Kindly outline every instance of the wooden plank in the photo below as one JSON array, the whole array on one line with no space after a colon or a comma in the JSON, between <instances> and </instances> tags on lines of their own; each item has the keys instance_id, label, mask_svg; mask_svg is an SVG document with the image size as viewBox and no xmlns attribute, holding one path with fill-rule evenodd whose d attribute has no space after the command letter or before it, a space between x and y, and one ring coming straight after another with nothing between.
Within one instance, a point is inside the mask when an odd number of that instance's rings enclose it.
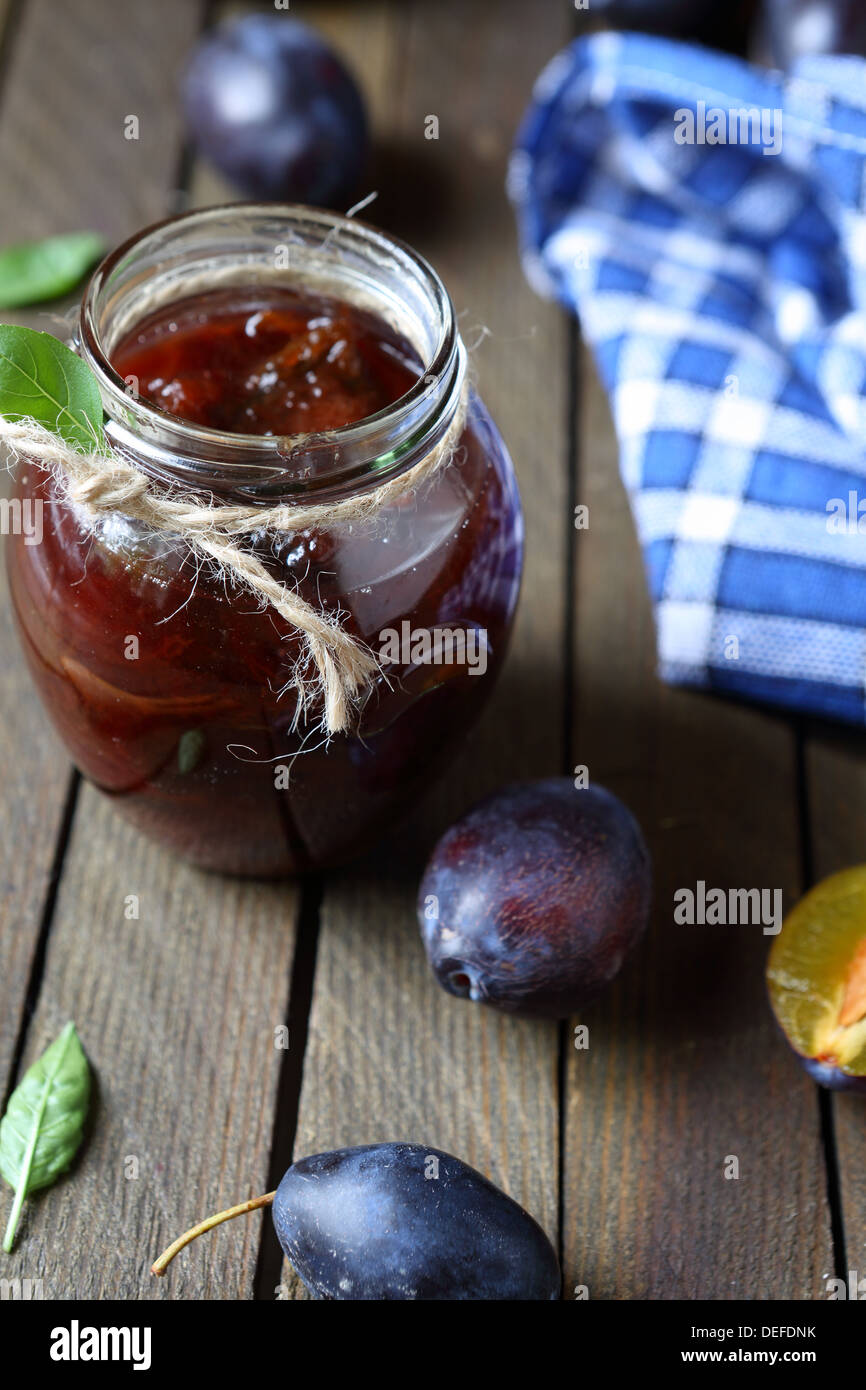
<instances>
[{"instance_id":1,"label":"wooden plank","mask_svg":"<svg viewBox=\"0 0 866 1390\"><path fill-rule=\"evenodd\" d=\"M577 734L573 758L630 804L645 829L655 864L657 913L646 943L609 996L583 1018L590 1028L589 1051L569 1048L564 1183L566 1290L587 1285L591 1299L810 1299L820 1296L832 1259L816 1096L775 1030L765 995L763 968L768 943L759 926L681 926L673 922L674 891L703 879L709 887L782 887L786 906L795 900L800 886L794 741L788 724L752 708L662 686L655 676L652 620L638 547L617 467L617 451L606 402L587 357L577 500L590 506L589 529L579 534L576 582ZM739 1159L739 1179L724 1178L730 1155Z\"/></svg>"},{"instance_id":2,"label":"wooden plank","mask_svg":"<svg viewBox=\"0 0 866 1390\"><path fill-rule=\"evenodd\" d=\"M853 730L834 730L816 727L806 743L806 768L810 817L813 874L816 881L841 869L866 860L866 737ZM844 1228L845 1270L858 1270L858 1280L866 1276L866 1137L862 1097L836 1094L831 1101L838 1170L840 1213Z\"/></svg>"},{"instance_id":3,"label":"wooden plank","mask_svg":"<svg viewBox=\"0 0 866 1390\"><path fill-rule=\"evenodd\" d=\"M77 0L60 8L46 0L30 0L15 33L0 97L0 184L3 188L2 238L5 243L91 226L113 242L166 212L179 149L174 84L179 60L198 21L195 4L181 17L171 4L125 6L122 24L112 0ZM36 965L40 924L71 784L70 764L34 696L14 631L3 568L0 577L0 640L7 655L0 670L0 734L5 778L0 821L0 1087L5 1088L24 1017L25 996ZM2 319L64 335L78 299L70 294L65 300L29 310L2 312ZM141 56L150 50L167 53L176 44L174 57L155 76ZM125 140L124 123L130 113L140 118L140 140Z\"/></svg>"},{"instance_id":4,"label":"wooden plank","mask_svg":"<svg viewBox=\"0 0 866 1390\"><path fill-rule=\"evenodd\" d=\"M205 1212L261 1189L266 1182L281 1051L274 1047L274 1030L286 1020L295 902L293 890L225 881L187 868L131 831L96 792L85 788L76 815L50 936L36 1014L28 1033L25 1063L38 1053L69 1016L75 1016L98 1080L90 1135L72 1176L30 1203L17 1252L6 1264L9 1277L41 1278L50 1298L245 1297L252 1292L260 1222L241 1223L209 1254L201 1248L160 1283L149 1276L148 1265L162 1245ZM156 0L146 6L89 0L58 8L38 0L26 12L8 95L0 170L38 232L93 222L114 239L165 213L171 204L180 146L178 72L201 21L201 6ZM122 122L129 113L139 116L140 142L125 142ZM125 920L125 902L132 893L139 897L139 920Z\"/></svg>"},{"instance_id":5,"label":"wooden plank","mask_svg":"<svg viewBox=\"0 0 866 1390\"><path fill-rule=\"evenodd\" d=\"M525 7L510 0L491 9L481 3L389 6L386 25L381 6L296 7L333 36L353 59L373 109L380 199L364 214L415 244L436 265L452 292L468 343L481 339L473 359L479 387L512 452L523 486L528 538L525 582L511 656L494 700L462 756L414 822L369 861L326 883L295 1154L384 1138L417 1140L449 1149L478 1167L530 1209L556 1241L558 1192L557 1031L555 1025L517 1022L453 999L439 990L426 966L415 922L414 900L422 860L440 829L483 793L510 780L558 771L562 765L564 616L563 579L566 502L565 327L557 311L537 301L524 282L516 253L514 225L504 194L505 160L534 74L565 37L568 15L548 9L527 27ZM439 142L424 140L424 119L433 113L440 118ZM303 1296L287 1269L287 1297ZM402 51L394 42L403 25Z\"/></svg>"},{"instance_id":6,"label":"wooden plank","mask_svg":"<svg viewBox=\"0 0 866 1390\"><path fill-rule=\"evenodd\" d=\"M9 20L9 0L0 0L0 44L6 43L7 36L7 27Z\"/></svg>"},{"instance_id":7,"label":"wooden plank","mask_svg":"<svg viewBox=\"0 0 866 1390\"><path fill-rule=\"evenodd\" d=\"M178 73L203 9L200 0L177 6L162 0L142 6L131 0L70 0L59 7L51 0L28 0L15 41L12 66L3 96L0 145L4 182L3 229L11 213L21 220L21 230L35 235L94 227L115 242L164 213L179 163ZM130 115L138 118L138 138L127 121Z\"/></svg>"},{"instance_id":8,"label":"wooden plank","mask_svg":"<svg viewBox=\"0 0 866 1390\"><path fill-rule=\"evenodd\" d=\"M58 7L46 0L31 0L11 35L0 92L0 185L4 190L1 233L4 244L89 226L113 239L128 233L140 219L152 219L164 206L153 194L161 144L168 132L167 101L145 99L149 80L141 63L127 83L110 77L112 29L118 8L109 1ZM71 767L33 693L17 643L3 565L0 569L0 640L5 656L0 673L0 742L4 771L4 793L0 807L0 1085L5 1090L23 1021L28 984L37 966L39 931L71 785ZM0 311L3 320L63 334L77 296L71 295L63 301L32 309ZM128 51L139 53L153 23L132 5ZM123 119L131 110L149 114L137 146L123 139ZM13 15L5 1L0 7L0 38ZM179 38L183 27L172 22L167 39ZM124 183L117 174L124 159L130 171ZM0 491L5 495L10 481L4 471Z\"/></svg>"},{"instance_id":9,"label":"wooden plank","mask_svg":"<svg viewBox=\"0 0 866 1390\"><path fill-rule=\"evenodd\" d=\"M0 565L0 644L5 655L0 670L0 755L4 771L4 794L0 802L0 1090L6 1088L24 1018L27 993L37 955L41 920L70 782L70 769L42 711L34 704L31 685L19 651L8 600L5 564ZM15 96L11 66L13 61L8 4L0 3L0 43L11 42L4 73L0 73L0 182L5 188L11 152L2 115ZM27 236L40 229L17 199L5 198L1 233L4 241ZM34 316L0 311L3 321L29 322ZM0 473L0 495L7 495L10 483L9 474Z\"/></svg>"},{"instance_id":10,"label":"wooden plank","mask_svg":"<svg viewBox=\"0 0 866 1390\"><path fill-rule=\"evenodd\" d=\"M30 1031L28 1055L36 1055L73 1015L96 1074L96 1094L88 1139L72 1176L30 1202L17 1251L6 1263L9 1277L43 1278L46 1299L245 1298L252 1293L261 1219L236 1222L174 1263L164 1281L151 1277L148 1265L169 1241L203 1216L267 1189L271 1129L282 1051L275 1046L275 1030L285 1022L293 941L293 892L282 885L255 884L198 873L147 842L117 817L110 803L88 788L79 809L63 876L36 1019ZM126 904L131 893L139 897L139 920L126 920Z\"/></svg>"}]
</instances>

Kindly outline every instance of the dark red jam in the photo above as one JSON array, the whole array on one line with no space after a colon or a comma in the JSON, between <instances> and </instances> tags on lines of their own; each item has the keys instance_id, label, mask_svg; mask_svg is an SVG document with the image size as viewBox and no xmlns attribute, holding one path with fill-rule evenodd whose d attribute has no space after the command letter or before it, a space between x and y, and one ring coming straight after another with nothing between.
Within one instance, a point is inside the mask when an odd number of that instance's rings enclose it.
<instances>
[{"instance_id":1,"label":"dark red jam","mask_svg":"<svg viewBox=\"0 0 866 1390\"><path fill-rule=\"evenodd\" d=\"M502 661L517 596L523 546L519 502L510 462L482 403L474 401L458 459L418 495L408 492L372 525L301 531L255 542L256 552L279 578L331 613L382 657L383 673L360 710L356 729L324 740L318 710L295 728L297 709L290 674L305 652L296 631L245 591L228 587L179 542L154 536L123 517L112 517L93 534L70 509L50 478L33 464L19 468L19 495L44 499L44 539L38 547L12 537L8 550L13 598L27 656L41 695L76 764L139 827L200 865L228 872L271 875L337 863L368 846L421 796L478 715ZM420 368L408 344L377 318L343 303L300 291L221 290L190 298L143 320L113 351L113 366L151 403L190 422L233 434L298 434L340 426L385 409L408 390ZM427 661L417 634L445 628L467 632L476 660Z\"/></svg>"},{"instance_id":2,"label":"dark red jam","mask_svg":"<svg viewBox=\"0 0 866 1390\"><path fill-rule=\"evenodd\" d=\"M417 379L421 368L409 344L371 314L326 297L281 289L264 293L259 289L240 299L237 291L213 291L150 315L117 345L112 354L114 369L133 382L141 397L188 422L225 432L264 435L292 435L334 429L369 417L397 401Z\"/></svg>"}]
</instances>

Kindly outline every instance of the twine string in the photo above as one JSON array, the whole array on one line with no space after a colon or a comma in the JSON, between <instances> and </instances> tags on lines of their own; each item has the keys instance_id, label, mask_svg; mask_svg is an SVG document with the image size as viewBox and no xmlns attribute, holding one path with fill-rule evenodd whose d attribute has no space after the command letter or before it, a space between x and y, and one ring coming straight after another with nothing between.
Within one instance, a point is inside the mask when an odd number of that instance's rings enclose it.
<instances>
[{"instance_id":1,"label":"twine string","mask_svg":"<svg viewBox=\"0 0 866 1390\"><path fill-rule=\"evenodd\" d=\"M298 702L295 723L320 698L323 705L322 722L328 736L350 728L360 697L369 689L381 669L373 652L344 628L338 619L306 601L296 589L276 578L255 554L237 542L257 532L290 533L353 521L370 522L397 498L417 489L452 460L467 420L468 390L465 385L454 417L442 439L415 465L368 492L332 503L249 505L208 501L159 484L116 451L87 453L77 450L34 420L0 417L0 440L14 458L29 458L54 474L70 503L92 524L118 513L158 533L182 538L192 549L217 564L218 571L255 594L301 634L315 674L310 675L310 662L297 661L289 684L296 689Z\"/></svg>"}]
</instances>

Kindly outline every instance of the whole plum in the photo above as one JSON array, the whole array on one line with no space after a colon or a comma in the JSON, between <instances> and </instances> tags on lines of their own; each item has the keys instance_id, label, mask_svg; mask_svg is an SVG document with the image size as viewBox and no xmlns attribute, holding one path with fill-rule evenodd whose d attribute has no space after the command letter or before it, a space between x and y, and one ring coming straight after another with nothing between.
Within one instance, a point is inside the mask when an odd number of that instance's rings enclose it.
<instances>
[{"instance_id":1,"label":"whole plum","mask_svg":"<svg viewBox=\"0 0 866 1390\"><path fill-rule=\"evenodd\" d=\"M196 148L245 193L264 199L280 199L324 206L344 206L357 186L367 153L367 125L362 97L351 75L330 47L309 27L285 16L251 14L207 34L195 48L183 78L182 99L188 128Z\"/></svg>"},{"instance_id":2,"label":"whole plum","mask_svg":"<svg viewBox=\"0 0 866 1390\"><path fill-rule=\"evenodd\" d=\"M577 789L568 778L553 778L512 786L483 801L444 834L435 847L419 888L418 915L428 959L440 984L450 993L518 1014L559 1018L587 1005L612 980L647 924L651 890L650 860L640 829L628 809L601 786Z\"/></svg>"},{"instance_id":3,"label":"whole plum","mask_svg":"<svg viewBox=\"0 0 866 1390\"><path fill-rule=\"evenodd\" d=\"M745 53L758 0L592 0L583 7L594 21L620 29L634 30L686 39L733 52Z\"/></svg>"},{"instance_id":4,"label":"whole plum","mask_svg":"<svg viewBox=\"0 0 866 1390\"><path fill-rule=\"evenodd\" d=\"M557 1257L546 1235L529 1214L475 1170L450 1154L416 1144L392 1142L343 1149L302 1158L285 1173L273 1202L273 1222L283 1250L307 1288L319 1298L333 1300L554 1300L560 1296L560 1274Z\"/></svg>"},{"instance_id":5,"label":"whole plum","mask_svg":"<svg viewBox=\"0 0 866 1390\"><path fill-rule=\"evenodd\" d=\"M866 15L861 0L764 0L764 27L769 59L772 65L787 69L793 68L799 59L810 54L866 54Z\"/></svg>"},{"instance_id":6,"label":"whole plum","mask_svg":"<svg viewBox=\"0 0 866 1390\"><path fill-rule=\"evenodd\" d=\"M326 1300L549 1301L559 1299L561 1278L557 1257L544 1231L526 1211L474 1169L446 1152L418 1144L390 1141L320 1153L295 1161L274 1191L249 1199L200 1221L171 1243L151 1266L153 1274L163 1276L174 1258L193 1240L229 1220L271 1206L275 1230L285 1255L313 1296Z\"/></svg>"}]
</instances>

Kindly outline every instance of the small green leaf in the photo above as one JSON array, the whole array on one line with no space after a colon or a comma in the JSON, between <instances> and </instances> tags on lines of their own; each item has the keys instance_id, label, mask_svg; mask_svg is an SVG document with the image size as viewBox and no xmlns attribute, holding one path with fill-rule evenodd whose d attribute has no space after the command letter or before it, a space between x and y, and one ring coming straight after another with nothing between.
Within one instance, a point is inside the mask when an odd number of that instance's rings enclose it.
<instances>
[{"instance_id":1,"label":"small green leaf","mask_svg":"<svg viewBox=\"0 0 866 1390\"><path fill-rule=\"evenodd\" d=\"M96 379L88 366L73 352L50 334L12 325L0 324L0 414L11 420L34 419L75 447L88 452L102 444L103 407Z\"/></svg>"},{"instance_id":2,"label":"small green leaf","mask_svg":"<svg viewBox=\"0 0 866 1390\"><path fill-rule=\"evenodd\" d=\"M178 746L178 766L180 773L185 774L193 771L201 760L206 746L206 739L202 730L190 730L182 733Z\"/></svg>"},{"instance_id":3,"label":"small green leaf","mask_svg":"<svg viewBox=\"0 0 866 1390\"><path fill-rule=\"evenodd\" d=\"M57 298L74 289L87 272L104 253L105 243L101 237L91 232L76 232L8 246L0 251L0 308L19 307Z\"/></svg>"},{"instance_id":4,"label":"small green leaf","mask_svg":"<svg viewBox=\"0 0 866 1390\"><path fill-rule=\"evenodd\" d=\"M90 1093L90 1070L73 1022L69 1021L56 1040L28 1070L12 1095L0 1125L0 1173L15 1190L15 1197L3 1244L4 1251L11 1251L23 1201L28 1194L52 1184L69 1166L80 1144Z\"/></svg>"}]
</instances>

